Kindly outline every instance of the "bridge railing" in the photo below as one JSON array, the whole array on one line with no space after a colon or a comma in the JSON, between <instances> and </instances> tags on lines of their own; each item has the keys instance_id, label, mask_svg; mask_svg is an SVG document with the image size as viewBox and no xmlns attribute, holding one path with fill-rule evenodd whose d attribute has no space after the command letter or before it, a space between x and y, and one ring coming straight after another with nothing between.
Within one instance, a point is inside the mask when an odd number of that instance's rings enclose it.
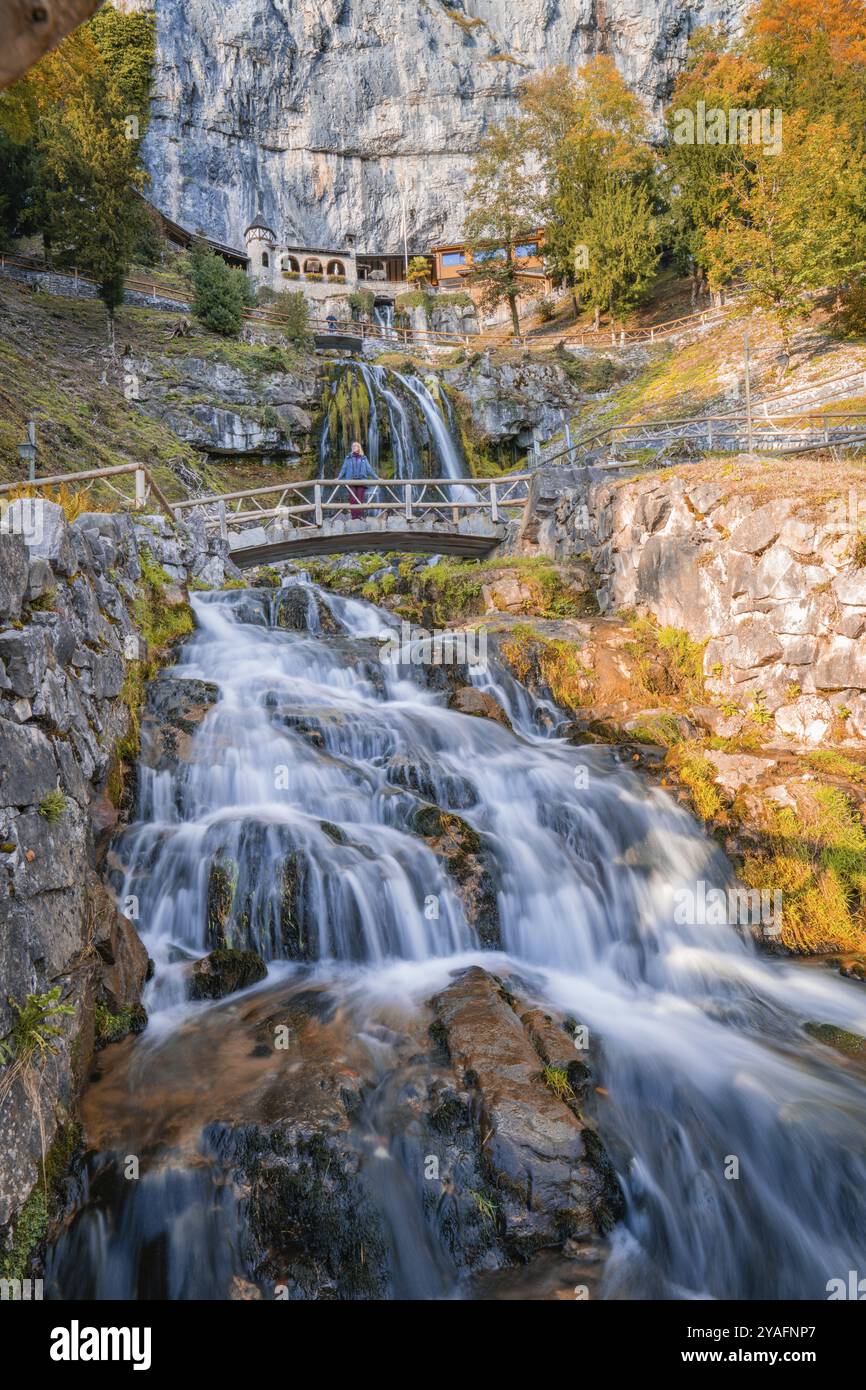
<instances>
[{"instance_id":1,"label":"bridge railing","mask_svg":"<svg viewBox=\"0 0 866 1390\"><path fill-rule=\"evenodd\" d=\"M651 448L658 449L679 441L695 443L709 451L738 451L748 447L763 452L790 453L812 451L830 446L864 442L866 438L866 412L805 411L800 413L753 416L738 414L635 421L609 425L600 431L581 437L554 453L539 457L544 464L561 461L580 462L581 456L602 448L612 448L616 445L631 449Z\"/></svg>"},{"instance_id":2,"label":"bridge railing","mask_svg":"<svg viewBox=\"0 0 866 1390\"><path fill-rule=\"evenodd\" d=\"M490 479L419 478L415 479L376 478L353 483L334 479L285 482L235 492L187 499L175 505L176 514L196 508L204 512L205 526L227 537L230 528L278 520L304 528L321 528L329 519L358 510L364 519L374 520L379 515L400 514L408 523L437 520L456 525L462 516L483 514L496 524L524 508L531 475L523 472ZM352 499L350 489L363 486L366 492L363 502Z\"/></svg>"}]
</instances>

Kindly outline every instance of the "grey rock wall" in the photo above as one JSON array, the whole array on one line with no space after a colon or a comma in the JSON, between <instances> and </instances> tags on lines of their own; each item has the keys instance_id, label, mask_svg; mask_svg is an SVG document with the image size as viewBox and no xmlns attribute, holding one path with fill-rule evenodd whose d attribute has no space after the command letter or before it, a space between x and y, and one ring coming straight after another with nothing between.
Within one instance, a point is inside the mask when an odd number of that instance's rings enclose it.
<instances>
[{"instance_id":1,"label":"grey rock wall","mask_svg":"<svg viewBox=\"0 0 866 1390\"><path fill-rule=\"evenodd\" d=\"M71 1114L93 1050L96 1005L118 1015L138 999L147 967L146 955L132 923L122 916L97 872L97 844L117 816L104 790L116 743L127 732L130 715L122 694L130 664L144 655L133 608L140 573L142 543L179 584L195 575L205 582L221 583L226 569L225 547L218 541L208 546L197 521L179 533L159 517L136 520L121 514L85 513L69 525L59 505L18 501L6 508L0 533L0 1038L8 1042L18 1014L11 1003L59 986L73 1014L58 1016L57 1052L33 1073L34 1086L18 1081L8 1088L9 1068L0 1066L0 1266L19 1209L37 1180L43 1139L47 1150ZM63 800L50 813L50 796L61 792Z\"/></svg>"},{"instance_id":2,"label":"grey rock wall","mask_svg":"<svg viewBox=\"0 0 866 1390\"><path fill-rule=\"evenodd\" d=\"M696 26L721 23L736 28L748 0L499 0L232 0L156 0L158 48L153 119L145 142L153 199L165 213L191 228L236 245L259 207L281 239L309 246L340 247L354 233L360 251L399 252L405 206L410 246L420 249L458 236L463 226L467 169L485 127L515 112L518 88L527 77L561 62L575 67L590 56L605 51L654 113L684 60L689 35ZM143 0L128 0L124 8L141 8Z\"/></svg>"},{"instance_id":3,"label":"grey rock wall","mask_svg":"<svg viewBox=\"0 0 866 1390\"><path fill-rule=\"evenodd\" d=\"M319 409L321 392L315 359L311 354L306 365L292 371L279 370L256 372L227 363L187 354L174 356L124 357L124 371L135 384L137 405L149 416L168 426L178 437L202 453L214 455L245 455L295 459L308 448L313 427L312 411Z\"/></svg>"}]
</instances>

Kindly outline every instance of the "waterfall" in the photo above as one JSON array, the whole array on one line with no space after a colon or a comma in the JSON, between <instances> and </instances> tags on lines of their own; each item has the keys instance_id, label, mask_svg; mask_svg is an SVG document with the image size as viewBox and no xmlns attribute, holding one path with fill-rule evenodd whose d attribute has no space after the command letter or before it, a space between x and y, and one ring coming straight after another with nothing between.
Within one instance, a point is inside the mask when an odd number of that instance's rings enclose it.
<instances>
[{"instance_id":1,"label":"waterfall","mask_svg":"<svg viewBox=\"0 0 866 1390\"><path fill-rule=\"evenodd\" d=\"M325 401L325 419L319 447L319 477L334 476L339 470L356 418L354 413L349 420L339 421L336 403L341 391L345 399L361 383L368 414L366 452L377 473L387 453L393 465L393 477L416 478L433 475L457 479L467 476L468 471L460 442L459 430L446 394L437 392L442 407L421 377L360 360L348 359L338 363L338 373L330 384Z\"/></svg>"},{"instance_id":2,"label":"waterfall","mask_svg":"<svg viewBox=\"0 0 866 1390\"><path fill-rule=\"evenodd\" d=\"M374 320L383 330L383 337L387 339L395 339L397 335L394 327L395 307L393 302L388 302L374 305Z\"/></svg>"},{"instance_id":3,"label":"waterfall","mask_svg":"<svg viewBox=\"0 0 866 1390\"><path fill-rule=\"evenodd\" d=\"M157 970L146 991L150 1027L116 1056L113 1073L84 1098L91 1142L101 1149L75 1215L51 1252L45 1278L50 1297L225 1296L230 1278L250 1279L244 1219L227 1154L231 1124L257 1124L262 1081L261 1030L284 1017L268 992L291 980L316 1028L342 1026L345 1086L364 1064L372 1077L361 1109L348 1108L366 1196L386 1233L394 1297L460 1297L468 1285L416 1175L420 1159L405 1096L413 1094L411 1013L469 963L530 982L540 1000L587 1025L600 1047L598 1124L625 1193L625 1214L613 1233L600 1295L612 1298L823 1298L827 1280L866 1267L866 1082L802 1027L809 1019L866 1032L863 987L810 967L766 957L729 925L678 926L672 906L679 888L731 883L727 862L691 816L662 790L651 788L604 747L574 747L549 731L552 712L492 662L483 683L507 708L513 728L457 713L425 667L391 669L380 661L376 640L394 621L367 603L334 597L300 578L279 589L195 595L196 631L164 683L177 692L206 681L216 700L175 758L141 767L136 818L114 846L118 893L139 902L139 927ZM499 942L486 950L451 879L415 826L433 804L456 813L489 848L495 868ZM269 979L229 1005L188 1002L182 985L191 960L214 947L214 917L232 945L259 950L270 963ZM149 1155L140 1183L118 1177L126 1153ZM303 1085L297 1066L281 1084Z\"/></svg>"}]
</instances>

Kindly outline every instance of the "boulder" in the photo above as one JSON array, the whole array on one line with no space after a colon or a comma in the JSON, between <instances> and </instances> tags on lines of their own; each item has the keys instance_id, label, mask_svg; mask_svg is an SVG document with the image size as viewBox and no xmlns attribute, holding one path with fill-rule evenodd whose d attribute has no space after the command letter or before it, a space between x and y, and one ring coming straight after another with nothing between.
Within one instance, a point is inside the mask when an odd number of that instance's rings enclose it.
<instances>
[{"instance_id":1,"label":"boulder","mask_svg":"<svg viewBox=\"0 0 866 1390\"><path fill-rule=\"evenodd\" d=\"M28 580L28 551L21 537L6 530L6 517L4 513L0 533L0 624L16 621L20 618L22 604L27 590Z\"/></svg>"},{"instance_id":2,"label":"boulder","mask_svg":"<svg viewBox=\"0 0 866 1390\"><path fill-rule=\"evenodd\" d=\"M450 708L467 715L491 719L507 728L511 729L511 721L497 700L488 693L473 686L461 686L454 693L449 701Z\"/></svg>"},{"instance_id":3,"label":"boulder","mask_svg":"<svg viewBox=\"0 0 866 1390\"><path fill-rule=\"evenodd\" d=\"M22 538L28 550L31 559L41 558L54 562L60 558L68 542L66 518L62 507L58 504L41 498L18 498L10 504L4 516L4 527Z\"/></svg>"},{"instance_id":4,"label":"boulder","mask_svg":"<svg viewBox=\"0 0 866 1390\"><path fill-rule=\"evenodd\" d=\"M770 546L779 536L783 526L791 513L792 505L790 499L776 499L758 508L735 525L730 535L728 544L732 550L748 554L760 554Z\"/></svg>"},{"instance_id":5,"label":"boulder","mask_svg":"<svg viewBox=\"0 0 866 1390\"><path fill-rule=\"evenodd\" d=\"M707 750L703 756L716 768L716 780L724 790L734 795L744 787L754 785L760 777L776 765L776 760L744 754L727 754L719 751Z\"/></svg>"},{"instance_id":6,"label":"boulder","mask_svg":"<svg viewBox=\"0 0 866 1390\"><path fill-rule=\"evenodd\" d=\"M39 803L48 792L56 788L58 775L57 767L49 741L40 729L26 724L17 724L0 717L0 806L27 806Z\"/></svg>"},{"instance_id":7,"label":"boulder","mask_svg":"<svg viewBox=\"0 0 866 1390\"><path fill-rule=\"evenodd\" d=\"M222 998L257 983L266 977L267 967L264 961L256 952L238 950L227 947L220 947L209 955L195 962L191 968L187 981L188 997L195 1000L212 1000Z\"/></svg>"},{"instance_id":8,"label":"boulder","mask_svg":"<svg viewBox=\"0 0 866 1390\"><path fill-rule=\"evenodd\" d=\"M501 1199L507 1239L528 1253L542 1244L558 1243L566 1233L586 1237L606 1229L620 1205L618 1188L596 1138L571 1107L545 1084L542 1061L521 1021L494 979L479 967L471 967L431 1001L451 1062L478 1093L487 1167Z\"/></svg>"},{"instance_id":9,"label":"boulder","mask_svg":"<svg viewBox=\"0 0 866 1390\"><path fill-rule=\"evenodd\" d=\"M851 688L866 689L866 650L863 643L844 637L838 636L831 639L829 647L824 650L815 667L814 674L815 685L818 690L842 690Z\"/></svg>"},{"instance_id":10,"label":"boulder","mask_svg":"<svg viewBox=\"0 0 866 1390\"><path fill-rule=\"evenodd\" d=\"M753 617L743 622L736 630L736 639L733 655L733 665L741 670L751 670L779 660L782 655L782 647L768 621Z\"/></svg>"},{"instance_id":11,"label":"boulder","mask_svg":"<svg viewBox=\"0 0 866 1390\"><path fill-rule=\"evenodd\" d=\"M49 642L45 631L28 627L22 630L12 630L0 633L0 660L3 664L10 688L15 695L32 701L39 691L45 676L50 657Z\"/></svg>"},{"instance_id":12,"label":"boulder","mask_svg":"<svg viewBox=\"0 0 866 1390\"><path fill-rule=\"evenodd\" d=\"M812 745L818 745L824 740L831 726L834 715L833 708L828 701L813 695L805 695L775 711L774 717L776 726L779 731L801 743Z\"/></svg>"}]
</instances>

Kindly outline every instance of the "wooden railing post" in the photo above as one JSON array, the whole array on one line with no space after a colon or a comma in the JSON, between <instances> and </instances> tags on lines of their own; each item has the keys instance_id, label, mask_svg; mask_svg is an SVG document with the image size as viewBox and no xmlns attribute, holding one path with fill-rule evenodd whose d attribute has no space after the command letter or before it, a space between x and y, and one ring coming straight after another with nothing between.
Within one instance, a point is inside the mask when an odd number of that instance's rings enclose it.
<instances>
[{"instance_id":1,"label":"wooden railing post","mask_svg":"<svg viewBox=\"0 0 866 1390\"><path fill-rule=\"evenodd\" d=\"M314 487L315 523L318 526L323 526L323 521L322 492L321 483L316 483Z\"/></svg>"},{"instance_id":2,"label":"wooden railing post","mask_svg":"<svg viewBox=\"0 0 866 1390\"><path fill-rule=\"evenodd\" d=\"M135 481L135 510L142 510L146 503L146 474L144 468L137 468L134 475Z\"/></svg>"},{"instance_id":3,"label":"wooden railing post","mask_svg":"<svg viewBox=\"0 0 866 1390\"><path fill-rule=\"evenodd\" d=\"M220 536L223 540L227 540L228 536L226 509L225 501L221 500L218 505L218 512Z\"/></svg>"},{"instance_id":4,"label":"wooden railing post","mask_svg":"<svg viewBox=\"0 0 866 1390\"><path fill-rule=\"evenodd\" d=\"M489 490L492 522L497 523L499 520L499 513L497 495L497 485L495 481L491 481L489 485Z\"/></svg>"},{"instance_id":5,"label":"wooden railing post","mask_svg":"<svg viewBox=\"0 0 866 1390\"><path fill-rule=\"evenodd\" d=\"M405 516L407 521L412 519L413 513L413 503L411 487L411 482L406 481L403 486L404 492Z\"/></svg>"}]
</instances>

